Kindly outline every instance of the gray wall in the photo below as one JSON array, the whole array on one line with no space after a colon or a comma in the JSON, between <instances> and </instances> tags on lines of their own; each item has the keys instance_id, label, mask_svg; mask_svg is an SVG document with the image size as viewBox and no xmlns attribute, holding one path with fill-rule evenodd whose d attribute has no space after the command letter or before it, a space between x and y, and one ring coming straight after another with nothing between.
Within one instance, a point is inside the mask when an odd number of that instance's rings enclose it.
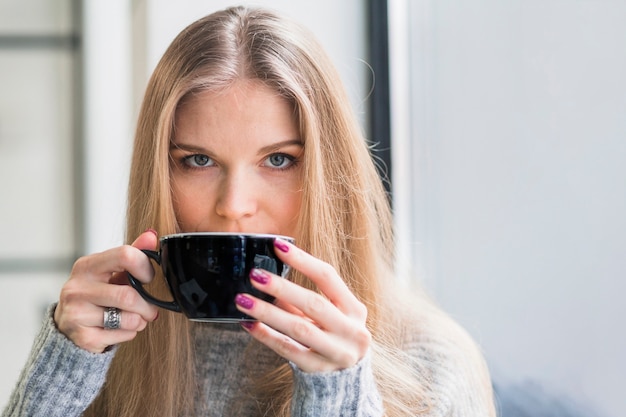
<instances>
[{"instance_id":1,"label":"gray wall","mask_svg":"<svg viewBox=\"0 0 626 417\"><path fill-rule=\"evenodd\" d=\"M408 121L402 118L408 137L393 137L407 152L398 156L398 169L407 170L396 184L409 197L400 198L400 218L407 226L403 239L410 248L407 253L430 291L481 342L497 383L503 386L518 386L560 397L564 402L596 410L583 415L623 416L626 411L623 389L626 384L626 331L624 326L626 279L626 1L497 0L457 1L420 1L405 2L410 11L394 17L405 23L410 55L395 62L409 67L407 82L413 94L395 99L411 102Z\"/></svg>"}]
</instances>

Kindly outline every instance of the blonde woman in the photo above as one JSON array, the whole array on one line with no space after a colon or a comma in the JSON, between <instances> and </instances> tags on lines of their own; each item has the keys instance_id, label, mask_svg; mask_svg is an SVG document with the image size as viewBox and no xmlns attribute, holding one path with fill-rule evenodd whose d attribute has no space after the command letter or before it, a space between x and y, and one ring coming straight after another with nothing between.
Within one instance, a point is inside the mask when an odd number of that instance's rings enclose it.
<instances>
[{"instance_id":1,"label":"blonde woman","mask_svg":"<svg viewBox=\"0 0 626 417\"><path fill-rule=\"evenodd\" d=\"M336 72L312 36L302 28L268 11L237 7L209 15L184 29L165 53L149 82L138 123L130 178L127 237L131 244L79 259L41 331L4 416L309 416L495 416L490 380L483 358L470 337L425 297L396 288L393 264L394 245L387 197ZM255 287L277 298L273 305L242 293L234 301L240 310L258 319L253 325L200 324L146 303L126 282L127 271L146 283L153 294L167 299L167 287L139 249L155 249L158 236L185 231L222 231L272 233L295 236L297 246L278 239L274 244L280 257L293 268L288 281L257 269L249 277ZM110 306L119 311L119 330L103 329L103 311Z\"/></svg>"}]
</instances>

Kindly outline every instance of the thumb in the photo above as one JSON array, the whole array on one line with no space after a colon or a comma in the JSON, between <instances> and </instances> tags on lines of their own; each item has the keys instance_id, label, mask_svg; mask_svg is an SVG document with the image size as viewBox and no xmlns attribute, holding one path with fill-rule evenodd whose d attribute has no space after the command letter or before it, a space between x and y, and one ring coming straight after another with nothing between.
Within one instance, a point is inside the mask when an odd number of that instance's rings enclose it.
<instances>
[{"instance_id":1,"label":"thumb","mask_svg":"<svg viewBox=\"0 0 626 417\"><path fill-rule=\"evenodd\" d=\"M158 236L157 232L153 229L148 229L137 237L135 241L132 244L133 247L140 249L145 249L154 250L157 246L158 240Z\"/></svg>"}]
</instances>

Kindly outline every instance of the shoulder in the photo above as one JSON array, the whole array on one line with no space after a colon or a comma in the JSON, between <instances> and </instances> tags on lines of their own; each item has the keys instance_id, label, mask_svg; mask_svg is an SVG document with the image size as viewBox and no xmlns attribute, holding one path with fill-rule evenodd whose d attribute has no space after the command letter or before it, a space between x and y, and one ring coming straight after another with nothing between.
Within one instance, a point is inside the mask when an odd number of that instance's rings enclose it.
<instances>
[{"instance_id":1,"label":"shoulder","mask_svg":"<svg viewBox=\"0 0 626 417\"><path fill-rule=\"evenodd\" d=\"M406 305L405 313L400 316L397 323L398 334L397 344L402 354L412 365L423 387L431 409L428 415L437 416L495 416L492 385L487 365L479 346L468 332L426 296L417 296L419 302Z\"/></svg>"}]
</instances>

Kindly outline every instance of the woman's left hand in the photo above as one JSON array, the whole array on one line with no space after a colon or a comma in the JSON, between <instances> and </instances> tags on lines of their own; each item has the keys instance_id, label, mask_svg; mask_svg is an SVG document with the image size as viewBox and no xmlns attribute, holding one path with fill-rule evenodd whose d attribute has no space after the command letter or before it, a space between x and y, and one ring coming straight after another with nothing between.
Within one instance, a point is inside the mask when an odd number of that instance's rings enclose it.
<instances>
[{"instance_id":1,"label":"woman's left hand","mask_svg":"<svg viewBox=\"0 0 626 417\"><path fill-rule=\"evenodd\" d=\"M259 322L247 322L243 325L255 338L286 359L292 362L305 372L318 372L338 370L351 367L367 354L371 341L371 335L366 326L367 308L352 293L333 267L287 242L277 239L275 243L276 252L282 261L306 276L317 286L323 296L266 271L256 269L251 272L251 282L257 289L276 298L276 304L265 302L249 294L239 294L235 300L239 310L257 319Z\"/></svg>"}]
</instances>

